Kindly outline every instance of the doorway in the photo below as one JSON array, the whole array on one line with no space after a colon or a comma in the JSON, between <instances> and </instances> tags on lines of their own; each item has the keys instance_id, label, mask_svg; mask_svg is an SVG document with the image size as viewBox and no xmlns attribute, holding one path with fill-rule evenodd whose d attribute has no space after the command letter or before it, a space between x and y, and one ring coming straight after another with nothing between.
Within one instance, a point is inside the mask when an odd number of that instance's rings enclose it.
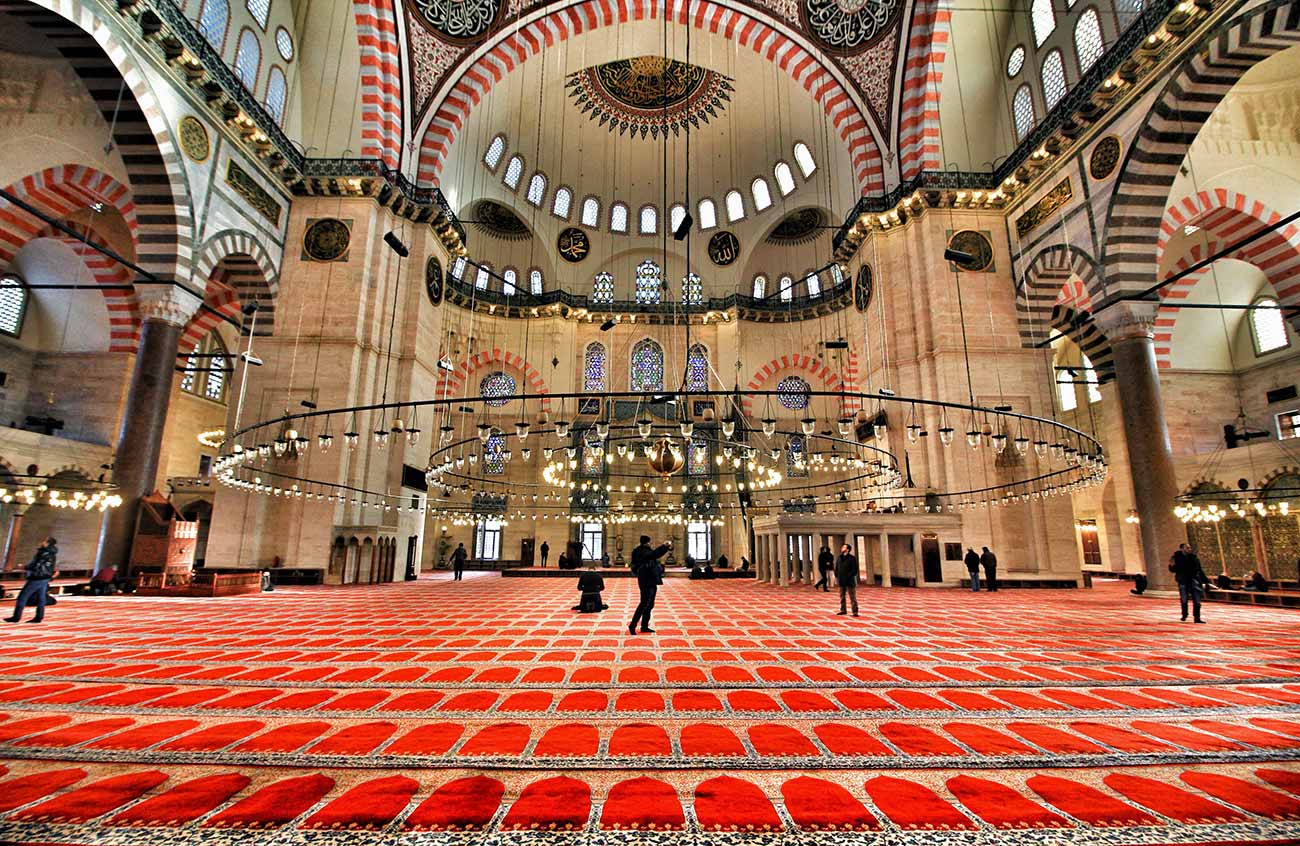
<instances>
[{"instance_id":1,"label":"doorway","mask_svg":"<svg viewBox=\"0 0 1300 846\"><path fill-rule=\"evenodd\" d=\"M923 572L924 582L943 582L943 576L939 542L936 535L923 535L921 542L921 552Z\"/></svg>"},{"instance_id":2,"label":"doorway","mask_svg":"<svg viewBox=\"0 0 1300 846\"><path fill-rule=\"evenodd\" d=\"M1095 520L1081 520L1078 525L1083 556L1083 569L1102 569L1102 559L1099 541L1098 527Z\"/></svg>"}]
</instances>

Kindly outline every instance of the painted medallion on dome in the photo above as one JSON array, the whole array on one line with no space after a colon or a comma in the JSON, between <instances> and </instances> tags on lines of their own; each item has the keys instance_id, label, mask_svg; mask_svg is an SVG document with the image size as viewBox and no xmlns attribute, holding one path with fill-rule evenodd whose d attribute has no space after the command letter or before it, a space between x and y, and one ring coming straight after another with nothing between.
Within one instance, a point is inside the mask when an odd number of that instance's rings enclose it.
<instances>
[{"instance_id":1,"label":"painted medallion on dome","mask_svg":"<svg viewBox=\"0 0 1300 846\"><path fill-rule=\"evenodd\" d=\"M406 0L407 7L421 24L437 35L456 42L467 42L479 38L488 33L496 22L502 7L501 0Z\"/></svg>"},{"instance_id":2,"label":"painted medallion on dome","mask_svg":"<svg viewBox=\"0 0 1300 846\"><path fill-rule=\"evenodd\" d=\"M722 112L726 107L734 90L732 78L698 66L657 56L639 56L585 68L567 75L566 87L573 104L591 119L621 134L657 137L671 129L676 135L688 125L697 128Z\"/></svg>"},{"instance_id":3,"label":"painted medallion on dome","mask_svg":"<svg viewBox=\"0 0 1300 846\"><path fill-rule=\"evenodd\" d=\"M845 53L855 53L870 46L879 40L902 7L900 0L801 0L800 12L806 26L822 43L833 50Z\"/></svg>"}]
</instances>

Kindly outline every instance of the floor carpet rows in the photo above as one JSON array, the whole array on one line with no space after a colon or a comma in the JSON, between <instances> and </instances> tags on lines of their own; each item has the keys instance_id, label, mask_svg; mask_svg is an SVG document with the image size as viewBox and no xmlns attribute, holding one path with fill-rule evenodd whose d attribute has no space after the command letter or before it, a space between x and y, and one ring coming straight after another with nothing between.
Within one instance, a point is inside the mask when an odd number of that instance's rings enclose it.
<instances>
[{"instance_id":1,"label":"floor carpet rows","mask_svg":"<svg viewBox=\"0 0 1300 846\"><path fill-rule=\"evenodd\" d=\"M625 626L635 599L631 581L612 580L604 615L576 615L573 583L485 576L374 587L285 589L254 597L217 600L70 598L51 610L43 626L8 626L0 659L0 843L444 843L637 842L760 843L1300 843L1300 616L1274 609L1215 607L1204 626L1178 622L1176 603L1134 598L1113 582L1085 591L863 590L861 618L838 616L832 594L739 582L669 581L661 590L653 635L629 635Z\"/></svg>"}]
</instances>

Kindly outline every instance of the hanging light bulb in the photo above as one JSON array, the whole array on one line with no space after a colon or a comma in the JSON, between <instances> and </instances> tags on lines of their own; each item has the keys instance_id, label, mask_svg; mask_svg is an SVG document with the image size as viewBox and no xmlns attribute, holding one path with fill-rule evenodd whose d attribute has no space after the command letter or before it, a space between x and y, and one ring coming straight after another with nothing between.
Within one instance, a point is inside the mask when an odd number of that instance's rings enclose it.
<instances>
[{"instance_id":1,"label":"hanging light bulb","mask_svg":"<svg viewBox=\"0 0 1300 846\"><path fill-rule=\"evenodd\" d=\"M921 425L913 423L906 426L906 435L909 442L915 444L919 437L921 430Z\"/></svg>"},{"instance_id":2,"label":"hanging light bulb","mask_svg":"<svg viewBox=\"0 0 1300 846\"><path fill-rule=\"evenodd\" d=\"M346 447L350 450L355 450L359 444L359 433L355 431L348 431L344 433L345 443Z\"/></svg>"},{"instance_id":3,"label":"hanging light bulb","mask_svg":"<svg viewBox=\"0 0 1300 846\"><path fill-rule=\"evenodd\" d=\"M486 444L492 433L492 426L486 423L481 423L477 425L477 431L478 437L481 443Z\"/></svg>"},{"instance_id":4,"label":"hanging light bulb","mask_svg":"<svg viewBox=\"0 0 1300 846\"><path fill-rule=\"evenodd\" d=\"M406 431L408 445L413 447L417 445L420 439L421 431L419 428L407 428Z\"/></svg>"},{"instance_id":5,"label":"hanging light bulb","mask_svg":"<svg viewBox=\"0 0 1300 846\"><path fill-rule=\"evenodd\" d=\"M389 434L389 432L381 429L373 431L374 443L378 450L384 450L387 445Z\"/></svg>"},{"instance_id":6,"label":"hanging light bulb","mask_svg":"<svg viewBox=\"0 0 1300 846\"><path fill-rule=\"evenodd\" d=\"M946 425L941 427L937 430L942 445L946 447L951 445L953 443L955 436L955 430L951 427Z\"/></svg>"},{"instance_id":7,"label":"hanging light bulb","mask_svg":"<svg viewBox=\"0 0 1300 846\"><path fill-rule=\"evenodd\" d=\"M838 419L837 423L839 434L843 437L847 437L851 434L852 430L853 421L851 417L845 416Z\"/></svg>"},{"instance_id":8,"label":"hanging light bulb","mask_svg":"<svg viewBox=\"0 0 1300 846\"><path fill-rule=\"evenodd\" d=\"M1049 450L1049 444L1044 440L1039 440L1033 441L1033 448L1036 455L1040 458L1046 457Z\"/></svg>"},{"instance_id":9,"label":"hanging light bulb","mask_svg":"<svg viewBox=\"0 0 1300 846\"><path fill-rule=\"evenodd\" d=\"M444 445L450 442L454 432L454 427L449 424L445 424L439 428L439 437L440 443Z\"/></svg>"},{"instance_id":10,"label":"hanging light bulb","mask_svg":"<svg viewBox=\"0 0 1300 846\"><path fill-rule=\"evenodd\" d=\"M638 433L641 438L649 438L652 431L653 425L652 420L646 415L644 415L638 420L637 425Z\"/></svg>"},{"instance_id":11,"label":"hanging light bulb","mask_svg":"<svg viewBox=\"0 0 1300 846\"><path fill-rule=\"evenodd\" d=\"M1017 454L1021 456L1025 456L1029 450L1030 444L1030 440L1022 435L1014 439L1014 447Z\"/></svg>"},{"instance_id":12,"label":"hanging light bulb","mask_svg":"<svg viewBox=\"0 0 1300 846\"><path fill-rule=\"evenodd\" d=\"M681 433L684 438L688 438L692 436L694 429L694 422L690 418L680 421L679 425Z\"/></svg>"},{"instance_id":13,"label":"hanging light bulb","mask_svg":"<svg viewBox=\"0 0 1300 846\"><path fill-rule=\"evenodd\" d=\"M596 421L595 430L598 438L603 441L608 437L610 429L610 423L605 420Z\"/></svg>"},{"instance_id":14,"label":"hanging light bulb","mask_svg":"<svg viewBox=\"0 0 1300 846\"><path fill-rule=\"evenodd\" d=\"M328 433L322 433L317 437L318 449L323 453L328 451L332 443L333 437Z\"/></svg>"},{"instance_id":15,"label":"hanging light bulb","mask_svg":"<svg viewBox=\"0 0 1300 846\"><path fill-rule=\"evenodd\" d=\"M1063 445L1058 442L1056 443L1052 443L1048 450L1053 461L1062 461L1064 449Z\"/></svg>"},{"instance_id":16,"label":"hanging light bulb","mask_svg":"<svg viewBox=\"0 0 1300 846\"><path fill-rule=\"evenodd\" d=\"M968 444L972 449L979 449L982 441L982 434L979 430L974 429L967 431L966 436Z\"/></svg>"},{"instance_id":17,"label":"hanging light bulb","mask_svg":"<svg viewBox=\"0 0 1300 846\"><path fill-rule=\"evenodd\" d=\"M720 425L722 433L725 438L732 438L735 432L736 424L734 420L728 419L722 421Z\"/></svg>"},{"instance_id":18,"label":"hanging light bulb","mask_svg":"<svg viewBox=\"0 0 1300 846\"><path fill-rule=\"evenodd\" d=\"M558 437L563 438L568 437L570 429L570 422L565 420L557 420L555 423L555 432Z\"/></svg>"},{"instance_id":19,"label":"hanging light bulb","mask_svg":"<svg viewBox=\"0 0 1300 846\"><path fill-rule=\"evenodd\" d=\"M521 457L525 462L531 459L532 452L531 448L525 447L520 450Z\"/></svg>"},{"instance_id":20,"label":"hanging light bulb","mask_svg":"<svg viewBox=\"0 0 1300 846\"><path fill-rule=\"evenodd\" d=\"M554 453L554 448L550 447L543 447L543 456L544 460L549 462L552 458Z\"/></svg>"},{"instance_id":21,"label":"hanging light bulb","mask_svg":"<svg viewBox=\"0 0 1300 846\"><path fill-rule=\"evenodd\" d=\"M287 451L288 443L282 435L276 437L273 443L273 450L276 457L283 457L286 451Z\"/></svg>"},{"instance_id":22,"label":"hanging light bulb","mask_svg":"<svg viewBox=\"0 0 1300 846\"><path fill-rule=\"evenodd\" d=\"M776 420L772 418L764 418L761 422L762 426L762 430L765 436L770 437L774 435L776 427Z\"/></svg>"},{"instance_id":23,"label":"hanging light bulb","mask_svg":"<svg viewBox=\"0 0 1300 846\"><path fill-rule=\"evenodd\" d=\"M884 422L873 425L873 432L876 440L882 440L886 437L887 431L887 426Z\"/></svg>"},{"instance_id":24,"label":"hanging light bulb","mask_svg":"<svg viewBox=\"0 0 1300 846\"><path fill-rule=\"evenodd\" d=\"M515 425L515 431L517 439L521 442L526 441L530 432L530 425L528 422L520 420Z\"/></svg>"},{"instance_id":25,"label":"hanging light bulb","mask_svg":"<svg viewBox=\"0 0 1300 846\"><path fill-rule=\"evenodd\" d=\"M622 457L626 455L628 450L628 444L620 442L616 445L615 449L618 456Z\"/></svg>"},{"instance_id":26,"label":"hanging light bulb","mask_svg":"<svg viewBox=\"0 0 1300 846\"><path fill-rule=\"evenodd\" d=\"M811 417L801 419L801 429L804 435L813 435L816 427L816 419Z\"/></svg>"},{"instance_id":27,"label":"hanging light bulb","mask_svg":"<svg viewBox=\"0 0 1300 846\"><path fill-rule=\"evenodd\" d=\"M1001 454L1006 450L1008 439L1006 435L1002 433L996 433L991 436L991 444L996 454Z\"/></svg>"}]
</instances>

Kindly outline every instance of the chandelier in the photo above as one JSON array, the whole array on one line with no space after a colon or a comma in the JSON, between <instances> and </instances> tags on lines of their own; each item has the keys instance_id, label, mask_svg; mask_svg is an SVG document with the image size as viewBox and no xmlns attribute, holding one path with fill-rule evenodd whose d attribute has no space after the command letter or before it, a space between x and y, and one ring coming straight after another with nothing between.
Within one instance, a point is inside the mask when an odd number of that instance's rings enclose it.
<instances>
[{"instance_id":1,"label":"chandelier","mask_svg":"<svg viewBox=\"0 0 1300 846\"><path fill-rule=\"evenodd\" d=\"M119 507L123 501L116 485L87 479L29 474L8 477L0 485L0 504L43 505L61 509L104 512L109 509Z\"/></svg>"}]
</instances>

